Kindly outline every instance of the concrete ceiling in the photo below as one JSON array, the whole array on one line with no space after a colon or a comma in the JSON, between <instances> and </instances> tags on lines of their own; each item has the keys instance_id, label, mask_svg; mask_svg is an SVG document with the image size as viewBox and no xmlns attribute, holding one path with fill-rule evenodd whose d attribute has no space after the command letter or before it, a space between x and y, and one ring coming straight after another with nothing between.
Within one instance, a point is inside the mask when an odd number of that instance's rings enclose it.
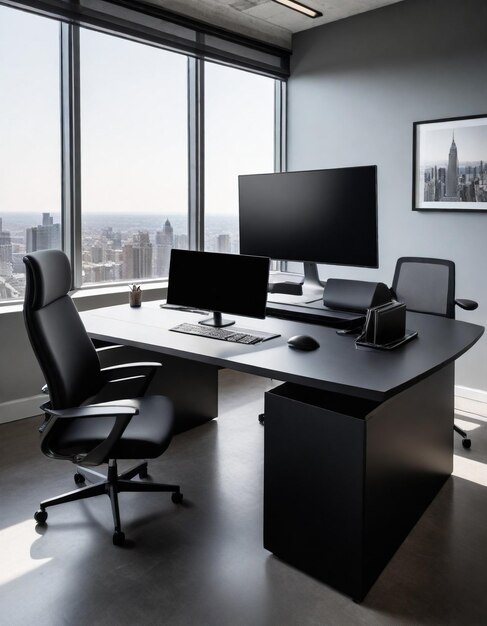
<instances>
[{"instance_id":1,"label":"concrete ceiling","mask_svg":"<svg viewBox=\"0 0 487 626\"><path fill-rule=\"evenodd\" d=\"M376 9L403 0L301 0L304 4L323 13L322 17L312 19L270 0L151 0L151 2L164 8L223 28L279 46L290 49L292 34L307 29L338 20L360 13Z\"/></svg>"}]
</instances>

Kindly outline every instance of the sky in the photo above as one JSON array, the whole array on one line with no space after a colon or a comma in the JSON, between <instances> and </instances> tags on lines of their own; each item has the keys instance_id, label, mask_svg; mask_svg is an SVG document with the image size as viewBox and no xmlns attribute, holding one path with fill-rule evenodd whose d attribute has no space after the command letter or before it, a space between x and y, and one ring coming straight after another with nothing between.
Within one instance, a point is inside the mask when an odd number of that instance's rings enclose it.
<instances>
[{"instance_id":1,"label":"sky","mask_svg":"<svg viewBox=\"0 0 487 626\"><path fill-rule=\"evenodd\" d=\"M22 12L0 6L0 213L7 211L60 211L60 163L59 55L59 26L53 21L34 17Z\"/></svg>"},{"instance_id":2,"label":"sky","mask_svg":"<svg viewBox=\"0 0 487 626\"><path fill-rule=\"evenodd\" d=\"M81 29L81 102L82 204L84 212L124 213L187 213L187 60L185 56ZM0 182L0 214L12 211L60 212L60 182L59 25L56 21L0 6ZM273 150L274 80L215 64L206 63L206 176L205 187L206 211L213 213L237 212L237 174L273 171Z\"/></svg>"}]
</instances>

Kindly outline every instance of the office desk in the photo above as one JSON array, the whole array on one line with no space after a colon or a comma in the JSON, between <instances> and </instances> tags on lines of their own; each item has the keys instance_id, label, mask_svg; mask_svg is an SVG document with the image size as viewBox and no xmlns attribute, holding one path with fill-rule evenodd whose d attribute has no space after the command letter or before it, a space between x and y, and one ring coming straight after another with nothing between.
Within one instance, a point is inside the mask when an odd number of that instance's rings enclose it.
<instances>
[{"instance_id":1,"label":"office desk","mask_svg":"<svg viewBox=\"0 0 487 626\"><path fill-rule=\"evenodd\" d=\"M283 385L266 394L264 481L264 547L284 560L360 601L451 473L453 460L454 361L481 338L483 327L439 317L408 313L407 327L419 331L419 337L395 351L385 352L355 347L353 336L338 336L334 329L279 319L236 318L239 327L281 333L281 337L251 347L172 332L168 329L184 321L198 322L200 314L160 309L157 303L149 303L136 310L124 305L82 313L82 318L91 337L164 354L169 385L164 391L180 403L182 394L194 404L182 408L193 418L186 425L198 424L196 414L201 403L202 420L211 419L217 411L217 371L220 366L285 381ZM320 348L313 352L297 352L287 347L287 339L294 334L308 334L319 340ZM198 387L198 376L205 382Z\"/></svg>"}]
</instances>

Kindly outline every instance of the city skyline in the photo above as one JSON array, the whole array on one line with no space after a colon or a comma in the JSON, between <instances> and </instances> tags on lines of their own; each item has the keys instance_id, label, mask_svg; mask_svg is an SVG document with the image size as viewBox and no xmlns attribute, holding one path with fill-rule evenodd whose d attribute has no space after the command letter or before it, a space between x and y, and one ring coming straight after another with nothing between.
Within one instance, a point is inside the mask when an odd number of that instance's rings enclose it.
<instances>
[{"instance_id":1,"label":"city skyline","mask_svg":"<svg viewBox=\"0 0 487 626\"><path fill-rule=\"evenodd\" d=\"M188 73L190 56L80 27L80 72L75 74L80 86L80 106L71 123L79 130L80 148L72 170L61 170L61 112L67 90L61 90L60 22L0 5L0 56L10 61L0 65L1 112L0 121L0 219L0 300L23 297L25 278L22 256L29 250L61 245L64 176L75 177L79 201L76 206L82 224L81 241L83 284L151 278L167 273L169 247L188 247L189 158ZM238 175L274 171L276 79L204 60L204 163L205 249L238 252ZM164 232L166 219L173 230Z\"/></svg>"},{"instance_id":2,"label":"city skyline","mask_svg":"<svg viewBox=\"0 0 487 626\"><path fill-rule=\"evenodd\" d=\"M115 217L109 213L84 216L82 226L82 274L83 286L133 280L141 281L167 277L171 248L185 249L189 247L187 228L187 215L173 214L158 215L148 214L129 215L121 214ZM0 300L14 300L22 298L25 290L25 269L22 260L25 253L48 248L61 247L61 231L60 214L46 212L40 213L5 212L0 217ZM205 235L205 249L209 251L239 253L238 219L232 215L207 214L206 218Z\"/></svg>"}]
</instances>

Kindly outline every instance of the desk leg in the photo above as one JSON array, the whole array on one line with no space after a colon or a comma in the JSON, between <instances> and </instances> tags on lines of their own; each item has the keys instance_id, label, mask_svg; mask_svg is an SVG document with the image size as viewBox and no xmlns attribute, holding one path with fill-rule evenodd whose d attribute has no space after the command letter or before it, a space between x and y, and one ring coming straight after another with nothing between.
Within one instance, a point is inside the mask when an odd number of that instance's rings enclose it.
<instances>
[{"instance_id":1,"label":"desk leg","mask_svg":"<svg viewBox=\"0 0 487 626\"><path fill-rule=\"evenodd\" d=\"M266 393L265 410L264 509L264 547L284 560L360 602L451 473L453 462L453 365L449 365L382 404L287 384Z\"/></svg>"},{"instance_id":2,"label":"desk leg","mask_svg":"<svg viewBox=\"0 0 487 626\"><path fill-rule=\"evenodd\" d=\"M176 413L175 432L177 434L198 426L207 422L218 416L218 367L160 354L163 367L158 373L148 391L168 396L173 401Z\"/></svg>"}]
</instances>

